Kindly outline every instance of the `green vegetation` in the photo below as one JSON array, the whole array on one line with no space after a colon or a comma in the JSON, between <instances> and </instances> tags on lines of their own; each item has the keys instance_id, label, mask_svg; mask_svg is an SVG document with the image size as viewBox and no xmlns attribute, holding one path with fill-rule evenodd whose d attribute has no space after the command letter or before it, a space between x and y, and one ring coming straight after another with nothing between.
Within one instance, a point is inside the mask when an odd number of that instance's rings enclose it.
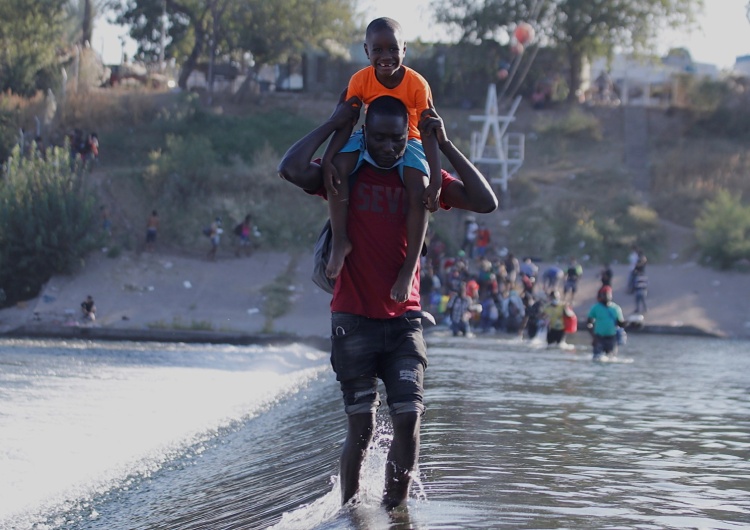
<instances>
[{"instance_id":1,"label":"green vegetation","mask_svg":"<svg viewBox=\"0 0 750 530\"><path fill-rule=\"evenodd\" d=\"M60 74L56 53L63 31L65 15L64 7L68 0L37 0L30 2L23 0L4 0L0 5L0 49L4 50L0 55L0 93L7 91L26 96L33 96L37 90L51 87Z\"/></svg>"},{"instance_id":2,"label":"green vegetation","mask_svg":"<svg viewBox=\"0 0 750 530\"><path fill-rule=\"evenodd\" d=\"M636 243L644 249L649 256L658 256L663 237L656 212L635 202L633 198L612 196L600 201L594 201L584 198L571 198L557 201L547 206L534 206L524 213L523 220L512 225L508 235L508 247L515 249L523 249L524 253L549 259L566 260L569 255L588 255L593 262L624 261L631 246Z\"/></svg>"},{"instance_id":3,"label":"green vegetation","mask_svg":"<svg viewBox=\"0 0 750 530\"><path fill-rule=\"evenodd\" d=\"M185 88L187 79L200 60L208 61L208 57L222 57L244 62L249 54L257 65L281 62L314 46L323 49L335 39L354 38L353 5L350 0L277 0L270 2L263 0L225 0L221 2L198 0L184 0L179 2L158 0L133 0L126 3L111 2L120 23L130 27L130 36L139 43L139 56L157 61L161 47L161 28L162 12L167 16L168 47L164 50L166 58L175 57L181 60L179 86Z\"/></svg>"},{"instance_id":4,"label":"green vegetation","mask_svg":"<svg viewBox=\"0 0 750 530\"><path fill-rule=\"evenodd\" d=\"M700 137L707 135L746 141L750 138L750 93L744 80L731 78L726 80L712 80L706 79L698 81L693 80L689 88L689 98L694 111L694 121L689 132L692 136Z\"/></svg>"},{"instance_id":5,"label":"green vegetation","mask_svg":"<svg viewBox=\"0 0 750 530\"><path fill-rule=\"evenodd\" d=\"M194 245L203 238L201 229L217 216L222 218L225 230L230 230L250 212L261 235L264 248L287 248L314 241L319 226L325 217L325 206L311 201L303 192L293 189L278 177L276 169L282 151L315 125L289 113L276 110L239 117L228 117L208 113L194 107L194 101L189 98L181 103L190 109L178 108L141 128L143 133L136 136L151 140L151 146L136 143L138 138L128 135L135 153L148 152L148 165L143 172L131 176L142 190L147 203L156 205L162 219L169 219L161 227L163 237L180 245Z\"/></svg>"},{"instance_id":6,"label":"green vegetation","mask_svg":"<svg viewBox=\"0 0 750 530\"><path fill-rule=\"evenodd\" d=\"M439 22L446 23L462 33L465 41L488 40L486 36L496 34L502 30L512 30L520 20L529 22L555 46L565 53L569 75L570 99L574 98L579 91L585 59L594 56L611 56L617 48L634 49L641 52L650 50L659 31L666 26L678 27L688 25L702 5L702 0L600 0L596 1L566 0L552 0L541 5L537 2L513 0L495 0L484 2L475 2L447 0L435 0L432 5Z\"/></svg>"},{"instance_id":7,"label":"green vegetation","mask_svg":"<svg viewBox=\"0 0 750 530\"><path fill-rule=\"evenodd\" d=\"M28 157L22 157L17 147L6 165L0 185L0 283L7 296L6 303L13 303L36 296L44 283L55 273L70 273L97 242L90 229L94 219L94 199L87 188L84 176L70 171L68 154L65 149L55 148L46 150L46 160L38 151L32 151Z\"/></svg>"},{"instance_id":8,"label":"green vegetation","mask_svg":"<svg viewBox=\"0 0 750 530\"><path fill-rule=\"evenodd\" d=\"M14 146L18 142L17 130L13 116L11 111L4 108L3 101L0 99L0 161L4 161L9 157Z\"/></svg>"},{"instance_id":9,"label":"green vegetation","mask_svg":"<svg viewBox=\"0 0 750 530\"><path fill-rule=\"evenodd\" d=\"M556 137L558 140L563 139L567 139L581 141L602 141L602 136L601 125L598 118L586 112L579 107L575 106L568 109L568 111L561 116L557 117L543 117L538 120L535 125L535 129L539 134Z\"/></svg>"},{"instance_id":10,"label":"green vegetation","mask_svg":"<svg viewBox=\"0 0 750 530\"><path fill-rule=\"evenodd\" d=\"M700 215L696 221L696 235L701 251L702 258L704 262L723 269L727 269L737 265L741 260L750 260L750 206L743 205L740 197L725 190L720 190L713 200L706 202Z\"/></svg>"}]
</instances>

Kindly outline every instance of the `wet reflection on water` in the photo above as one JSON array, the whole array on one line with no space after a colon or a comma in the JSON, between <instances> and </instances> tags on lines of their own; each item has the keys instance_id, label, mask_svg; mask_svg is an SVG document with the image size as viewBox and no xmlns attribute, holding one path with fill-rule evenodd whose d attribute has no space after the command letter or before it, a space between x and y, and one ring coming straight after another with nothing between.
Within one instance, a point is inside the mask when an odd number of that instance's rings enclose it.
<instances>
[{"instance_id":1,"label":"wet reflection on water","mask_svg":"<svg viewBox=\"0 0 750 530\"><path fill-rule=\"evenodd\" d=\"M588 345L581 345L576 352L564 352L498 338L455 339L434 334L429 337L429 365L426 378L427 412L423 421L420 466L407 511L391 519L378 508L388 436L387 419L381 412L377 439L366 462L362 478L363 504L355 509L341 510L335 477L346 425L338 386L323 357L319 362L320 374L253 415L238 417L229 427L208 433L185 451L162 454L160 468L146 474L133 473L124 483L47 515L44 528L114 530L140 528L179 529L249 529L275 527L280 529L533 528L698 528L737 529L750 527L750 348L747 343L672 337L632 336L618 363L591 363ZM181 353L177 358L203 377L215 377L205 366L231 360L224 370L247 370L247 359L274 354L286 362L283 352L246 351L241 349L194 351L195 360ZM130 357L163 367L157 352L129 352ZM125 368L107 365L114 382L128 377ZM40 371L44 360L37 355L32 360ZM244 383L221 379L241 389ZM48 363L60 363L62 358L54 355Z\"/></svg>"},{"instance_id":2,"label":"wet reflection on water","mask_svg":"<svg viewBox=\"0 0 750 530\"><path fill-rule=\"evenodd\" d=\"M456 348L456 340L431 349L431 362L442 367L428 370L428 417L424 424L421 469L428 498L472 500L497 517L496 525L507 527L603 527L607 526L739 528L750 519L750 363L743 344L698 340L640 337L620 355L633 363L591 364L588 353L565 353L555 350L528 351L523 345L510 344L501 351L489 341L463 342L472 349Z\"/></svg>"}]
</instances>

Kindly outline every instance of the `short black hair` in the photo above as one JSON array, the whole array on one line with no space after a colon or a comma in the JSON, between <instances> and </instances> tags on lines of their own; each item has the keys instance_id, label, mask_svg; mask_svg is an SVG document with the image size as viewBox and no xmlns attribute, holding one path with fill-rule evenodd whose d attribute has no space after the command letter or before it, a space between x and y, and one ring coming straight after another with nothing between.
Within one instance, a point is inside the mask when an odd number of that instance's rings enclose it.
<instances>
[{"instance_id":1,"label":"short black hair","mask_svg":"<svg viewBox=\"0 0 750 530\"><path fill-rule=\"evenodd\" d=\"M391 96L380 96L374 100L368 105L365 123L369 122L369 117L374 114L385 116L401 117L408 123L408 112L406 107L402 101Z\"/></svg>"},{"instance_id":2,"label":"short black hair","mask_svg":"<svg viewBox=\"0 0 750 530\"><path fill-rule=\"evenodd\" d=\"M387 17L382 17L373 20L368 24L365 35L366 39L373 33L386 29L393 31L393 33L401 35L402 31L401 25L395 20Z\"/></svg>"}]
</instances>

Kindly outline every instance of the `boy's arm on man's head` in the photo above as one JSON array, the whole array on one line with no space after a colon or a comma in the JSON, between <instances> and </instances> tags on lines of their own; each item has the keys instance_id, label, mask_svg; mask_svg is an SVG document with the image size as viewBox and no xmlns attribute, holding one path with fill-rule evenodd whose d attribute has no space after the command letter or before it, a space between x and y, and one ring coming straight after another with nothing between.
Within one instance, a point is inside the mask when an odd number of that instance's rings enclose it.
<instances>
[{"instance_id":1,"label":"boy's arm on man's head","mask_svg":"<svg viewBox=\"0 0 750 530\"><path fill-rule=\"evenodd\" d=\"M341 96L338 103L331 116L322 124L293 144L284 155L278 167L278 172L280 177L308 191L315 191L321 188L322 181L321 165L312 162L316 152L325 141L336 131L347 124L355 123L358 119L361 102L357 99L344 100L345 91Z\"/></svg>"},{"instance_id":2,"label":"boy's arm on man's head","mask_svg":"<svg viewBox=\"0 0 750 530\"><path fill-rule=\"evenodd\" d=\"M356 119L346 123L342 123L340 127L335 131L324 152L322 159L323 181L326 188L330 193L337 194L336 188L340 185L342 176L337 170L337 167L333 165L333 159L341 150L346 144L351 135L359 117L359 112L362 106L362 99L357 95L353 95L351 85L347 87L342 95L350 106L352 110L356 109Z\"/></svg>"}]
</instances>

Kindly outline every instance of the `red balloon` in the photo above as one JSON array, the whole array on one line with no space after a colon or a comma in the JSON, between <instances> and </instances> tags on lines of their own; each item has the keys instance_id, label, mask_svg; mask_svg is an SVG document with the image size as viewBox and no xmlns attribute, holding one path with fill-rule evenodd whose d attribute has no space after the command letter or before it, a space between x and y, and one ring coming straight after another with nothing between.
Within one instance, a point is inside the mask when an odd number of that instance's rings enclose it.
<instances>
[{"instance_id":1,"label":"red balloon","mask_svg":"<svg viewBox=\"0 0 750 530\"><path fill-rule=\"evenodd\" d=\"M514 33L515 38L520 44L524 45L528 43L533 40L535 35L535 31L533 27L529 24L525 22L520 22L516 27Z\"/></svg>"},{"instance_id":2,"label":"red balloon","mask_svg":"<svg viewBox=\"0 0 750 530\"><path fill-rule=\"evenodd\" d=\"M520 55L522 54L524 50L524 46L520 42L516 42L511 45L511 53L514 55Z\"/></svg>"}]
</instances>

